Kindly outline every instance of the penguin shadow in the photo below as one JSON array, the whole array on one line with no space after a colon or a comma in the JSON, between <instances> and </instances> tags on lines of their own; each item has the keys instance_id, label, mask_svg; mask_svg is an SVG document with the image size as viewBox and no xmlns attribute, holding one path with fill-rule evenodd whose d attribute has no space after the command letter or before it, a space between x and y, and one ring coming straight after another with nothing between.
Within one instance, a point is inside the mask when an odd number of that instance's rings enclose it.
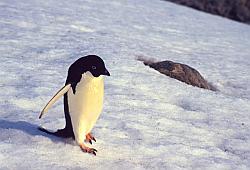
<instances>
[{"instance_id":1,"label":"penguin shadow","mask_svg":"<svg viewBox=\"0 0 250 170\"><path fill-rule=\"evenodd\" d=\"M70 143L68 144L72 143L70 139L69 138L67 139L57 137L46 133L39 130L39 126L30 123L25 121L17 121L1 120L0 118L0 130L5 130L11 129L24 132L25 133L32 136L42 136L48 138L55 143L63 142Z\"/></svg>"}]
</instances>

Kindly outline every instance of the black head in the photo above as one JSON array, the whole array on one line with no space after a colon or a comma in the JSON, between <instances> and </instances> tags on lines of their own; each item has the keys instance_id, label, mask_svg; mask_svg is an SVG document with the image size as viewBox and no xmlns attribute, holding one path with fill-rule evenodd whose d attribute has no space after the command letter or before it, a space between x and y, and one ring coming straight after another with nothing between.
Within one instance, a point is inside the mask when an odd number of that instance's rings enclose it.
<instances>
[{"instance_id":1,"label":"black head","mask_svg":"<svg viewBox=\"0 0 250 170\"><path fill-rule=\"evenodd\" d=\"M100 77L98 76L103 75L110 76L110 74L106 68L104 63L102 59L98 56L94 55L87 55L89 56L82 57L80 58L71 65L69 71L71 70L75 73L72 74L83 74L87 72L87 71L91 72L91 74L95 77Z\"/></svg>"},{"instance_id":2,"label":"black head","mask_svg":"<svg viewBox=\"0 0 250 170\"><path fill-rule=\"evenodd\" d=\"M95 55L87 55L89 56L82 57L77 60L69 67L68 74L67 78L66 83L71 83L73 91L74 95L75 94L75 90L77 83L81 80L82 74L86 73L88 71L95 77L100 77L98 76L103 75L110 76L110 74L106 68L104 63L102 59L99 57Z\"/></svg>"}]
</instances>

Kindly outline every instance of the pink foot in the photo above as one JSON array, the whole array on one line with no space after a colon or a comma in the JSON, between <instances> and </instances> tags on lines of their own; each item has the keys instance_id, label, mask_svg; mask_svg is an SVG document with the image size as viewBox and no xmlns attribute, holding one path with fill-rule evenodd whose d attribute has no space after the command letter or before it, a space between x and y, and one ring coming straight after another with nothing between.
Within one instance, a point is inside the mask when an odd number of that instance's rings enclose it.
<instances>
[{"instance_id":1,"label":"pink foot","mask_svg":"<svg viewBox=\"0 0 250 170\"><path fill-rule=\"evenodd\" d=\"M96 156L96 154L97 150L93 148L90 148L86 146L83 144L81 144L80 147L82 150L84 152L92 154Z\"/></svg>"},{"instance_id":2,"label":"pink foot","mask_svg":"<svg viewBox=\"0 0 250 170\"><path fill-rule=\"evenodd\" d=\"M86 140L85 138L86 142L90 142L88 143L92 144L92 140L96 142L96 140L89 132L86 136Z\"/></svg>"}]
</instances>

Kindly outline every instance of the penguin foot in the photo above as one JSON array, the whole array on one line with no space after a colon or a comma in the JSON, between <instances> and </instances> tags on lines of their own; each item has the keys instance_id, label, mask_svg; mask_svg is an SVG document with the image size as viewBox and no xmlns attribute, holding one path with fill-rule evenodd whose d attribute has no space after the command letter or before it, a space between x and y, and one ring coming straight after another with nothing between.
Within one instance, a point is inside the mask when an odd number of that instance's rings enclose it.
<instances>
[{"instance_id":1,"label":"penguin foot","mask_svg":"<svg viewBox=\"0 0 250 170\"><path fill-rule=\"evenodd\" d=\"M86 146L83 144L81 144L80 147L82 150L84 152L92 154L96 156L96 154L97 150L93 148L90 148Z\"/></svg>"},{"instance_id":2,"label":"penguin foot","mask_svg":"<svg viewBox=\"0 0 250 170\"><path fill-rule=\"evenodd\" d=\"M96 140L89 132L86 136L86 142L90 142L88 143L92 144L92 140L96 142Z\"/></svg>"}]
</instances>

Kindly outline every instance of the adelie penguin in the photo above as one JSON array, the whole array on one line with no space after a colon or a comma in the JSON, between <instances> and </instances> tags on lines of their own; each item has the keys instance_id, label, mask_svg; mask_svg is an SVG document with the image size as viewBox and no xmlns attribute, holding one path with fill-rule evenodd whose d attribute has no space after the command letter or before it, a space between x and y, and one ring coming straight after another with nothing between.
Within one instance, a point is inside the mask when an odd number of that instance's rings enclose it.
<instances>
[{"instance_id":1,"label":"adelie penguin","mask_svg":"<svg viewBox=\"0 0 250 170\"><path fill-rule=\"evenodd\" d=\"M103 76L110 76L110 74L106 68L104 63L102 59L95 55L87 55L89 56L82 57L77 60L69 67L68 71L68 75L66 81L65 86L59 90L47 104L44 108L40 114L39 118L41 118L46 111L61 97L64 95L64 112L66 121L66 125L64 129L60 129L55 132L52 132L41 127L39 127L39 130L60 137L68 138L71 137L76 140L77 143L84 152L91 153L96 155L97 149L87 147L83 142L86 141L92 144L92 140L96 141L94 137L91 135L91 131L97 120L102 110L104 94L104 80Z\"/></svg>"}]
</instances>

